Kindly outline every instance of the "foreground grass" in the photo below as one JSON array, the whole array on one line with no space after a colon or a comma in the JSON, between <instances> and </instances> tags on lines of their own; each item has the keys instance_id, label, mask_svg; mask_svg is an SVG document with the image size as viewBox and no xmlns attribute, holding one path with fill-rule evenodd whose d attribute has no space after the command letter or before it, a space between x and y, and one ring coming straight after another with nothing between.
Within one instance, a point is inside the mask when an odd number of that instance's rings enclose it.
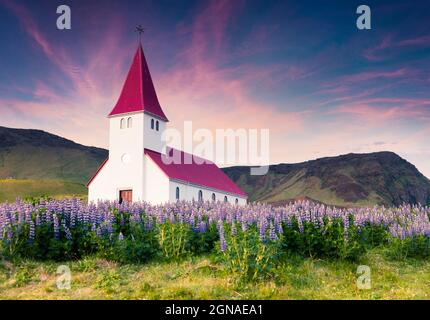
<instances>
[{"instance_id":1,"label":"foreground grass","mask_svg":"<svg viewBox=\"0 0 430 320\"><path fill-rule=\"evenodd\" d=\"M286 259L281 267L277 269L271 279L249 284L240 284L219 264L215 263L208 257L189 258L179 262L154 262L142 265L121 265L92 257L88 257L81 260L65 263L72 271L71 290L58 290L56 284L58 263L49 262L21 261L16 263L0 262L0 299L430 299L430 261L405 260L401 262L390 260L381 250L372 250L359 263L341 262L295 258ZM356 280L358 276L356 272L359 264L368 265L371 269L371 290L357 289Z\"/></svg>"}]
</instances>

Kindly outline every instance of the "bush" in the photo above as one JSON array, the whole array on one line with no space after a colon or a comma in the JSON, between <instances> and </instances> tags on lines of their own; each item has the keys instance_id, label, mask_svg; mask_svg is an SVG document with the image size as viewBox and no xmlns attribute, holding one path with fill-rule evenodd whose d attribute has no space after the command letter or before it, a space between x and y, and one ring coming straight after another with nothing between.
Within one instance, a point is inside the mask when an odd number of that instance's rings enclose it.
<instances>
[{"instance_id":1,"label":"bush","mask_svg":"<svg viewBox=\"0 0 430 320\"><path fill-rule=\"evenodd\" d=\"M226 223L220 226L220 240L218 248L221 259L226 265L229 272L231 272L235 277L241 281L253 281L267 277L276 263L280 250L279 251L280 242L267 239L261 242L259 230L256 225L250 226L248 230L243 230L235 223L230 225Z\"/></svg>"},{"instance_id":2,"label":"bush","mask_svg":"<svg viewBox=\"0 0 430 320\"><path fill-rule=\"evenodd\" d=\"M284 223L283 226L284 233L282 247L288 252L310 257L357 260L365 251L365 241L357 227L352 222L352 217L349 218L347 230L342 219L334 219L330 221L325 217L322 224L317 224L307 221L299 223L297 218L293 217L290 223Z\"/></svg>"},{"instance_id":3,"label":"bush","mask_svg":"<svg viewBox=\"0 0 430 320\"><path fill-rule=\"evenodd\" d=\"M165 222L161 224L158 224L156 229L158 242L160 248L162 253L163 257L167 259L179 258L183 257L189 253L190 243L190 236L191 230L189 225L182 223L177 223Z\"/></svg>"},{"instance_id":4,"label":"bush","mask_svg":"<svg viewBox=\"0 0 430 320\"><path fill-rule=\"evenodd\" d=\"M403 239L395 237L390 237L389 255L393 258L397 260L403 260L407 258L419 258L421 259L430 258L430 237L422 235L418 235Z\"/></svg>"}]
</instances>

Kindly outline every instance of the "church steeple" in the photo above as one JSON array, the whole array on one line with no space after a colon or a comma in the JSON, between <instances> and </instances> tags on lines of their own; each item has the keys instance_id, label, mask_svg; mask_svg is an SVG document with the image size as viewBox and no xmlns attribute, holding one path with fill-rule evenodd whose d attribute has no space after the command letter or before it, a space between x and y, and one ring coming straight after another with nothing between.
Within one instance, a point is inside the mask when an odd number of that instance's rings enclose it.
<instances>
[{"instance_id":1,"label":"church steeple","mask_svg":"<svg viewBox=\"0 0 430 320\"><path fill-rule=\"evenodd\" d=\"M139 44L135 54L125 82L122 89L119 99L109 116L112 116L127 113L142 111L166 121L168 121L159 103L157 96L149 70L143 51L141 44Z\"/></svg>"}]
</instances>

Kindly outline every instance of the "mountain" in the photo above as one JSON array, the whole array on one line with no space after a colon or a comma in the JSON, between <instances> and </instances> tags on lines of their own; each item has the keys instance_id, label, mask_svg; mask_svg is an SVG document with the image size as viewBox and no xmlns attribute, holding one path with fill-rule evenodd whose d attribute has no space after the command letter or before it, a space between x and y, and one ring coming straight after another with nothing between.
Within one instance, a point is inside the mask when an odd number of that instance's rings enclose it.
<instances>
[{"instance_id":1,"label":"mountain","mask_svg":"<svg viewBox=\"0 0 430 320\"><path fill-rule=\"evenodd\" d=\"M236 167L224 168L225 172L249 195L249 199L277 204L281 204L295 199L306 198L328 204L342 206L364 206L376 204L391 205L399 205L403 203L413 203L430 204L430 181L416 169L417 168L391 151L366 154L350 154L334 157L328 157L296 164L285 164L271 165L268 174L263 176L250 176L250 167Z\"/></svg>"},{"instance_id":2,"label":"mountain","mask_svg":"<svg viewBox=\"0 0 430 320\"><path fill-rule=\"evenodd\" d=\"M77 183L81 184L85 184L108 154L107 150L99 148L83 146L72 141L40 130L22 129L13 129L4 127L0 127L0 179L38 179L59 180Z\"/></svg>"},{"instance_id":3,"label":"mountain","mask_svg":"<svg viewBox=\"0 0 430 320\"><path fill-rule=\"evenodd\" d=\"M365 154L351 154L314 160L296 164L285 164L271 165L268 174L263 176L250 176L250 167L232 167L223 169L243 190L247 192L251 201L262 201L277 204L305 198L328 204L342 206L365 206L377 204L396 205L404 203L413 203L430 204L430 181L425 177L411 164L394 153L388 152ZM72 141L40 130L16 129L0 127L0 201L13 200L17 196L34 196L38 194L62 196L63 195L86 195L85 184L108 155L108 151L100 148L83 146Z\"/></svg>"}]
</instances>

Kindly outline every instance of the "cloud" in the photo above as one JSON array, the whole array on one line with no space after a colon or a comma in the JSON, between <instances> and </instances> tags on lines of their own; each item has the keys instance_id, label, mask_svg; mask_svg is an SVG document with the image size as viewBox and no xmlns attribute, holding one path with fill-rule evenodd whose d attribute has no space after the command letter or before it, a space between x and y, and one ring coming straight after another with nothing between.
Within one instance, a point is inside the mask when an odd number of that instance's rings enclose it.
<instances>
[{"instance_id":1,"label":"cloud","mask_svg":"<svg viewBox=\"0 0 430 320\"><path fill-rule=\"evenodd\" d=\"M390 55L395 50L407 48L420 47L430 47L430 35L426 35L400 40L393 40L393 35L385 35L379 44L374 47L366 48L363 52L363 57L370 61L380 61L384 60L387 56L388 48L390 51Z\"/></svg>"}]
</instances>

